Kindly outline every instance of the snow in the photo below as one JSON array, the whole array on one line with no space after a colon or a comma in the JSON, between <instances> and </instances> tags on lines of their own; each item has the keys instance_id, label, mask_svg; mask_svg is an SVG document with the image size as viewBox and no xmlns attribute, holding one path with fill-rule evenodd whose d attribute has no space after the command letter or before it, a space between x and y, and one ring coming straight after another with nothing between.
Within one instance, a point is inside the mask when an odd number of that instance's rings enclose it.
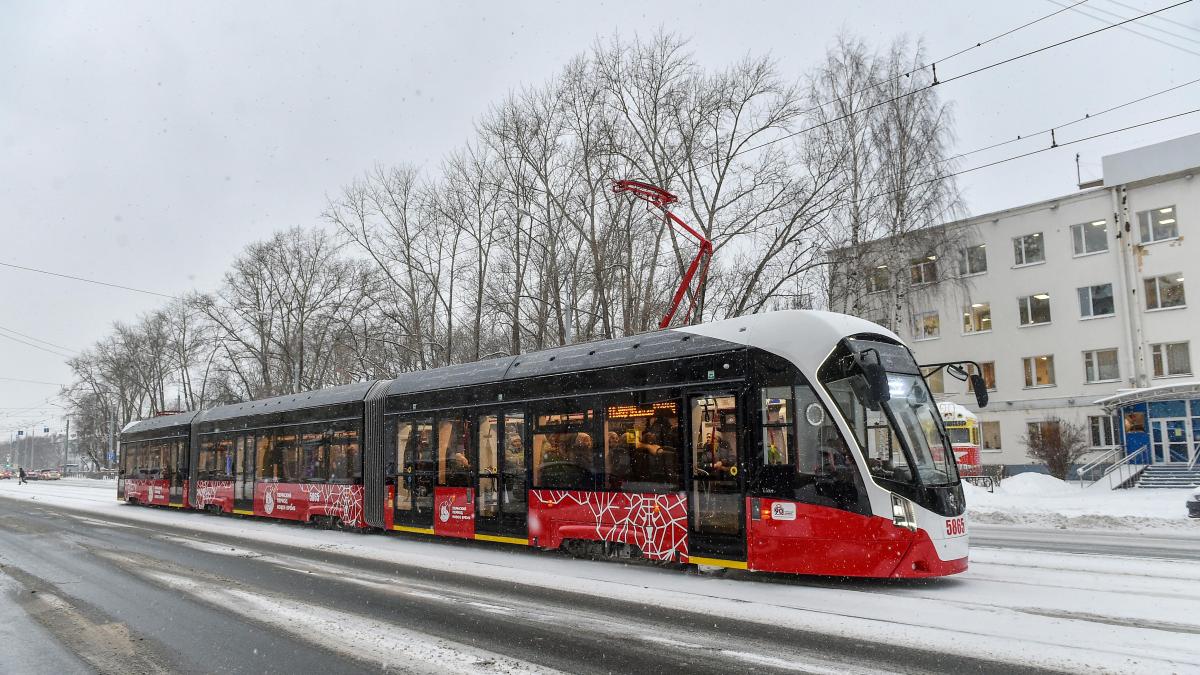
<instances>
[{"instance_id":1,"label":"snow","mask_svg":"<svg viewBox=\"0 0 1200 675\"><path fill-rule=\"evenodd\" d=\"M1135 489L1111 490L1099 483L1085 488L1074 482L1066 482L1045 474L1028 472L1006 479L991 494L984 488L964 484L970 521L974 523L1021 525L1073 529L1138 530L1175 531L1200 534L1200 519L1188 519L1186 504L1192 489Z\"/></svg>"},{"instance_id":2,"label":"snow","mask_svg":"<svg viewBox=\"0 0 1200 675\"><path fill-rule=\"evenodd\" d=\"M731 572L723 576L692 574L648 566L586 561L504 545L448 545L429 538L357 535L330 531L317 532L297 525L121 505L111 488L48 483L19 486L0 483L0 497L44 501L79 512L92 523L114 518L136 523L170 525L195 531L195 548L216 550L207 534L242 538L237 546L227 545L229 555L246 555L262 542L482 577L521 586L534 586L739 620L940 652L1080 672L1180 672L1200 670L1200 567L1193 561L984 548L971 550L971 568L960 576L923 582L831 579ZM971 489L972 508L982 515L1029 501L1041 505L1025 513L1032 516L1055 509L1075 508L1074 515L1157 514L1146 518L1188 524L1158 503L1160 496L1093 495L1068 485L1048 483L1042 478L1019 478L995 495ZM264 551L255 558L265 563L318 570L322 574L384 588L390 578L353 567ZM569 625L573 616L545 617ZM450 595L431 586L423 592ZM1086 506L1070 506L1080 498ZM305 611L297 606L280 610Z\"/></svg>"}]
</instances>

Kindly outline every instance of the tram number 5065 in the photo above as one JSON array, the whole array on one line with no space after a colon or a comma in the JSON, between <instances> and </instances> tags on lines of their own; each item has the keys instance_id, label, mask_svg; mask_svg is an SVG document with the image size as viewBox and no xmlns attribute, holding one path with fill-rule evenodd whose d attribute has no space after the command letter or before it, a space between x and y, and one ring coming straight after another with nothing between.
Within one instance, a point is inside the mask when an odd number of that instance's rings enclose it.
<instances>
[{"instance_id":1,"label":"tram number 5065","mask_svg":"<svg viewBox=\"0 0 1200 675\"><path fill-rule=\"evenodd\" d=\"M961 517L946 520L946 534L949 536L956 536L966 534L966 529L965 518Z\"/></svg>"}]
</instances>

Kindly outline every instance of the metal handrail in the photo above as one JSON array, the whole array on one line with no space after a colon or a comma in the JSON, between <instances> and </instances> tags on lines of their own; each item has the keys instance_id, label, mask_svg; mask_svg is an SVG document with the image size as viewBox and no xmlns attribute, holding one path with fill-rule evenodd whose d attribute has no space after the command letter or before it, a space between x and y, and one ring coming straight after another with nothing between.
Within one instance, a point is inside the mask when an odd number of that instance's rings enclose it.
<instances>
[{"instance_id":1,"label":"metal handrail","mask_svg":"<svg viewBox=\"0 0 1200 675\"><path fill-rule=\"evenodd\" d=\"M1122 471L1149 450L1151 446L1146 446L1134 453L1125 456L1124 458L1108 467L1099 478L1089 483L1087 488L1103 479L1109 478L1109 486L1112 487L1111 474ZM1128 478L1122 477L1121 483L1125 482Z\"/></svg>"},{"instance_id":2,"label":"metal handrail","mask_svg":"<svg viewBox=\"0 0 1200 675\"><path fill-rule=\"evenodd\" d=\"M1117 446L1109 450L1096 459L1078 468L1076 472L1082 485L1085 479L1084 475L1094 469L1098 466L1110 460L1116 454L1124 451L1123 447Z\"/></svg>"}]
</instances>

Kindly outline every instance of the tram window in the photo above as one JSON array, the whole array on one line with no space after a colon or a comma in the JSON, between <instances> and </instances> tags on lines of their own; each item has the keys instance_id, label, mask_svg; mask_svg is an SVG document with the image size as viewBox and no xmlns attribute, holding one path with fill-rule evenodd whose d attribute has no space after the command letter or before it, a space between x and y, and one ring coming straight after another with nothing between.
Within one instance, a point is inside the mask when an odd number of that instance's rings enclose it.
<instances>
[{"instance_id":1,"label":"tram window","mask_svg":"<svg viewBox=\"0 0 1200 675\"><path fill-rule=\"evenodd\" d=\"M433 423L431 418L417 421L401 421L397 426L397 464L399 472L428 471L434 469L433 442Z\"/></svg>"},{"instance_id":2,"label":"tram window","mask_svg":"<svg viewBox=\"0 0 1200 675\"><path fill-rule=\"evenodd\" d=\"M795 402L798 413L796 423L797 478L794 490L795 499L802 502L830 506L853 512L868 514L870 509L862 480L850 449L833 421L832 417L809 385L801 384L795 387Z\"/></svg>"},{"instance_id":3,"label":"tram window","mask_svg":"<svg viewBox=\"0 0 1200 675\"><path fill-rule=\"evenodd\" d=\"M472 472L466 422L462 418L440 419L438 430L438 484L443 486L466 487L472 485Z\"/></svg>"},{"instance_id":4,"label":"tram window","mask_svg":"<svg viewBox=\"0 0 1200 675\"><path fill-rule=\"evenodd\" d=\"M280 457L274 448L274 437L268 434L257 435L256 459L255 466L257 480L261 482L280 482L282 469Z\"/></svg>"},{"instance_id":5,"label":"tram window","mask_svg":"<svg viewBox=\"0 0 1200 675\"><path fill-rule=\"evenodd\" d=\"M762 390L761 404L763 441L761 463L766 466L791 464L791 426L794 421L792 394L792 387L769 387Z\"/></svg>"},{"instance_id":6,"label":"tram window","mask_svg":"<svg viewBox=\"0 0 1200 675\"><path fill-rule=\"evenodd\" d=\"M504 447L503 468L504 479L503 484L503 499L505 504L517 504L522 505L509 511L522 510L527 500L525 434L525 415L521 412L507 412L503 417L505 443Z\"/></svg>"},{"instance_id":7,"label":"tram window","mask_svg":"<svg viewBox=\"0 0 1200 675\"><path fill-rule=\"evenodd\" d=\"M497 514L499 503L499 437L502 431L499 427L500 421L497 415L478 416L477 421L478 442L479 492L476 505L476 514L482 517L492 517Z\"/></svg>"},{"instance_id":8,"label":"tram window","mask_svg":"<svg viewBox=\"0 0 1200 675\"><path fill-rule=\"evenodd\" d=\"M301 452L301 474L299 478L304 482L325 482L329 474L329 451L330 439L329 434L310 431L300 436Z\"/></svg>"},{"instance_id":9,"label":"tram window","mask_svg":"<svg viewBox=\"0 0 1200 675\"><path fill-rule=\"evenodd\" d=\"M536 415L533 439L534 478L535 487L561 489L594 489L595 465L593 427L593 413L589 411Z\"/></svg>"},{"instance_id":10,"label":"tram window","mask_svg":"<svg viewBox=\"0 0 1200 675\"><path fill-rule=\"evenodd\" d=\"M734 396L694 398L692 411L693 471L697 477L735 479L737 455L737 427L736 404Z\"/></svg>"},{"instance_id":11,"label":"tram window","mask_svg":"<svg viewBox=\"0 0 1200 675\"><path fill-rule=\"evenodd\" d=\"M329 482L340 483L356 482L362 479L362 470L361 455L359 451L358 429L348 427L335 427L332 431L328 476Z\"/></svg>"},{"instance_id":12,"label":"tram window","mask_svg":"<svg viewBox=\"0 0 1200 675\"><path fill-rule=\"evenodd\" d=\"M675 401L662 401L646 404L613 405L608 407L605 422L605 463L606 489L614 490L658 492L681 489L680 464L681 431L679 420L679 404Z\"/></svg>"},{"instance_id":13,"label":"tram window","mask_svg":"<svg viewBox=\"0 0 1200 675\"><path fill-rule=\"evenodd\" d=\"M196 475L198 480L233 480L230 472L232 468L232 441L228 439L218 439L214 437L207 437L200 445Z\"/></svg>"},{"instance_id":14,"label":"tram window","mask_svg":"<svg viewBox=\"0 0 1200 675\"><path fill-rule=\"evenodd\" d=\"M273 440L272 449L278 474L278 482L297 482L302 478L301 461L302 444L300 434L293 430L282 430L275 433Z\"/></svg>"}]
</instances>

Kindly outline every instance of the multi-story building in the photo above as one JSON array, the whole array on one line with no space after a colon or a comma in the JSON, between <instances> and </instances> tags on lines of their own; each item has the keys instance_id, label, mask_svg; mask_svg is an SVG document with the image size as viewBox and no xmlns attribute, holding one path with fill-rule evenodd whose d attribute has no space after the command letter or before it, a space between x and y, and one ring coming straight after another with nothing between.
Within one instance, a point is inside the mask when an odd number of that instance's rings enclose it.
<instances>
[{"instance_id":1,"label":"multi-story building","mask_svg":"<svg viewBox=\"0 0 1200 675\"><path fill-rule=\"evenodd\" d=\"M1200 312L1189 308L1188 297L1200 301L1200 177L1200 134L1103 157L1103 179L1082 186L1073 194L945 224L942 240L954 242L952 251L914 257L901 242L884 242L884 248L909 253L892 255L884 264L905 266L903 291L890 282L883 263L870 270L834 270L834 277L853 273L867 278L856 297L831 297L833 310L852 309L866 318L897 317L888 323L908 339L922 364L968 359L979 362L992 394L989 406L979 411L963 384L942 373L932 376L931 387L944 390L943 398L966 406L978 414L982 432L982 462L1013 467L1030 464L1022 438L1051 416L1086 426L1093 448L1106 449L1120 442L1116 420L1093 402L1125 389L1166 384L1193 376L1193 358L1200 358Z\"/></svg>"}]
</instances>

